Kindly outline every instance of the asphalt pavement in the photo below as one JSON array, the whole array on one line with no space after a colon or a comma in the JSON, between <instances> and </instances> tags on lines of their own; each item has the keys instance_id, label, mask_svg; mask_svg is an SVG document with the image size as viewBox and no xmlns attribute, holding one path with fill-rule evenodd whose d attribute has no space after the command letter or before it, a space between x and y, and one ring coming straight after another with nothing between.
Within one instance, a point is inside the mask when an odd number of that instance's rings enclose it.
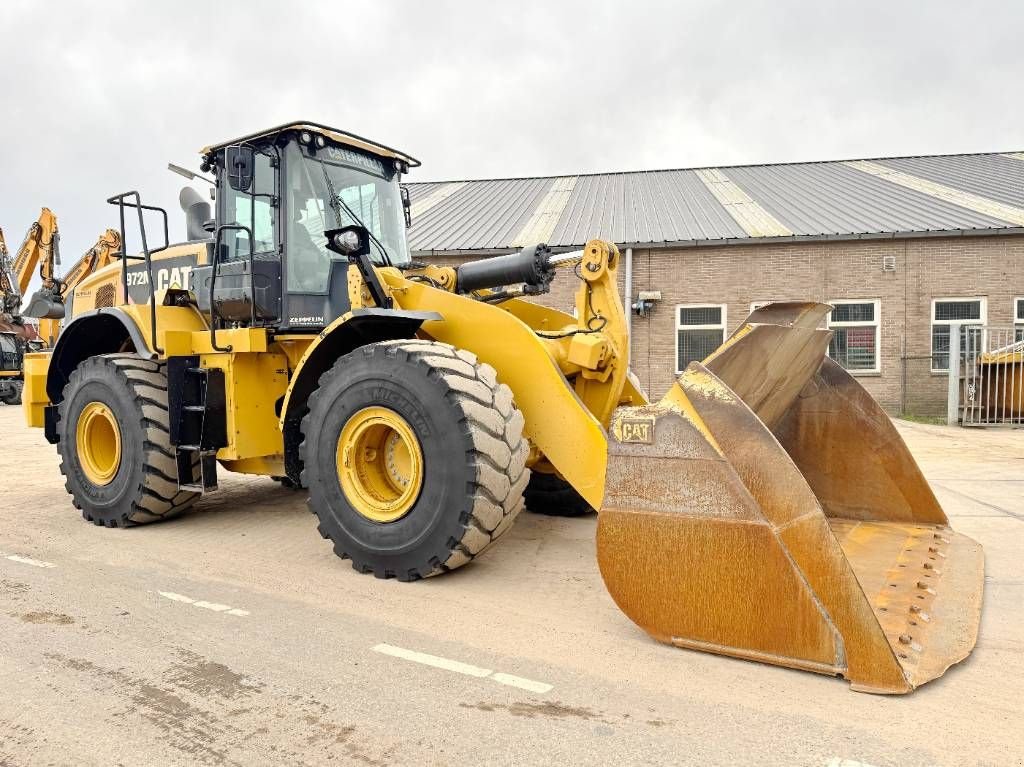
<instances>
[{"instance_id":1,"label":"asphalt pavement","mask_svg":"<svg viewBox=\"0 0 1024 767\"><path fill-rule=\"evenodd\" d=\"M603 588L594 557L595 518L559 519L523 514L506 537L476 562L450 575L408 585L356 574L319 536L303 495L264 479L222 473L222 488L181 519L127 530L108 530L83 522L63 488L53 447L22 424L20 408L0 406L0 765L291 765L624 764L884 766L1022 764L1024 734L1024 431L977 431L901 423L900 428L958 530L981 541L986 551L986 588L981 637L971 658L909 696L890 697L853 693L843 680L668 647L652 641L617 610Z\"/></svg>"}]
</instances>

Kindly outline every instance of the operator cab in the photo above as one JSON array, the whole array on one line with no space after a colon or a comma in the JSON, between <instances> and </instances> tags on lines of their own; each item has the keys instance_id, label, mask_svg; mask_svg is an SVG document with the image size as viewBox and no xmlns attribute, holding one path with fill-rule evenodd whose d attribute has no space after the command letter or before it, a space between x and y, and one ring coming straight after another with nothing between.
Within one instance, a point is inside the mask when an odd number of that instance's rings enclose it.
<instances>
[{"instance_id":1,"label":"operator cab","mask_svg":"<svg viewBox=\"0 0 1024 767\"><path fill-rule=\"evenodd\" d=\"M347 281L350 256L328 248L327 232L350 227L365 228L366 254L372 264L401 266L410 262L406 234L409 218L408 196L399 184L400 176L420 163L406 154L343 131L307 122L297 122L203 149L203 171L214 171L216 186L215 254L211 265L195 269L193 288L201 310L210 311L209 286L214 278L213 315L226 325L271 325L285 332L316 332L350 309ZM198 205L188 213L190 230L200 230L202 213Z\"/></svg>"}]
</instances>

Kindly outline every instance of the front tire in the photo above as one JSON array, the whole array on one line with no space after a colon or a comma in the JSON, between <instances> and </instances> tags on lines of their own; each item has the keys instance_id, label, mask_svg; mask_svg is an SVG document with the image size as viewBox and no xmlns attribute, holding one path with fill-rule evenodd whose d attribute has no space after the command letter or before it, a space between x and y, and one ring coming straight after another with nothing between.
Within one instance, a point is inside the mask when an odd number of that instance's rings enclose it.
<instances>
[{"instance_id":1,"label":"front tire","mask_svg":"<svg viewBox=\"0 0 1024 767\"><path fill-rule=\"evenodd\" d=\"M174 449L170 444L165 365L130 354L110 354L88 358L75 369L65 387L59 412L57 448L66 488L85 519L107 527L124 527L167 519L187 509L200 495L179 490Z\"/></svg>"},{"instance_id":2,"label":"front tire","mask_svg":"<svg viewBox=\"0 0 1024 767\"><path fill-rule=\"evenodd\" d=\"M350 559L356 571L409 581L451 570L468 563L507 531L522 508L522 495L530 473L525 467L529 447L522 435L524 418L514 404L510 388L497 382L495 371L472 354L438 342L407 340L369 344L341 358L321 377L318 388L309 398L309 411L302 423L302 484L309 487L311 510L318 516L320 533L333 542L336 555Z\"/></svg>"}]
</instances>

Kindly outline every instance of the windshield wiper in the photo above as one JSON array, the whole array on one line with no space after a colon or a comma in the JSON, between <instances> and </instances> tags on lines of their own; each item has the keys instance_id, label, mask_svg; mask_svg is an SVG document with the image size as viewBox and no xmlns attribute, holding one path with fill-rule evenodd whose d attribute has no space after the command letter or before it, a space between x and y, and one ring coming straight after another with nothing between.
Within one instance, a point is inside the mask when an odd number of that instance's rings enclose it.
<instances>
[{"instance_id":1,"label":"windshield wiper","mask_svg":"<svg viewBox=\"0 0 1024 767\"><path fill-rule=\"evenodd\" d=\"M330 199L330 203L339 227L343 226L340 212L342 208L352 220L366 231L370 239L377 247L381 254L385 265L392 266L393 262L384 246L373 233L355 213L349 205L337 194L325 164L320 160L321 167Z\"/></svg>"}]
</instances>

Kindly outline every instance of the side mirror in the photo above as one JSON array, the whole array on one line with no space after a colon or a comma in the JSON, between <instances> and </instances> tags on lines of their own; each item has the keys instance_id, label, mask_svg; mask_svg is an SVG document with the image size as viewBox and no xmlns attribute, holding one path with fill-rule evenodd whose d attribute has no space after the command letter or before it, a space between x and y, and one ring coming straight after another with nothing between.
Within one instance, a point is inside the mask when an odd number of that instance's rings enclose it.
<instances>
[{"instance_id":1,"label":"side mirror","mask_svg":"<svg viewBox=\"0 0 1024 767\"><path fill-rule=\"evenodd\" d=\"M411 227L412 222L411 215L411 204L409 191L407 186L403 185L400 185L400 193L403 209L405 225L407 229Z\"/></svg>"},{"instance_id":2,"label":"side mirror","mask_svg":"<svg viewBox=\"0 0 1024 767\"><path fill-rule=\"evenodd\" d=\"M253 147L245 146L231 146L225 150L225 164L229 184L232 189L238 191L248 191L252 185L253 181L255 159Z\"/></svg>"}]
</instances>

